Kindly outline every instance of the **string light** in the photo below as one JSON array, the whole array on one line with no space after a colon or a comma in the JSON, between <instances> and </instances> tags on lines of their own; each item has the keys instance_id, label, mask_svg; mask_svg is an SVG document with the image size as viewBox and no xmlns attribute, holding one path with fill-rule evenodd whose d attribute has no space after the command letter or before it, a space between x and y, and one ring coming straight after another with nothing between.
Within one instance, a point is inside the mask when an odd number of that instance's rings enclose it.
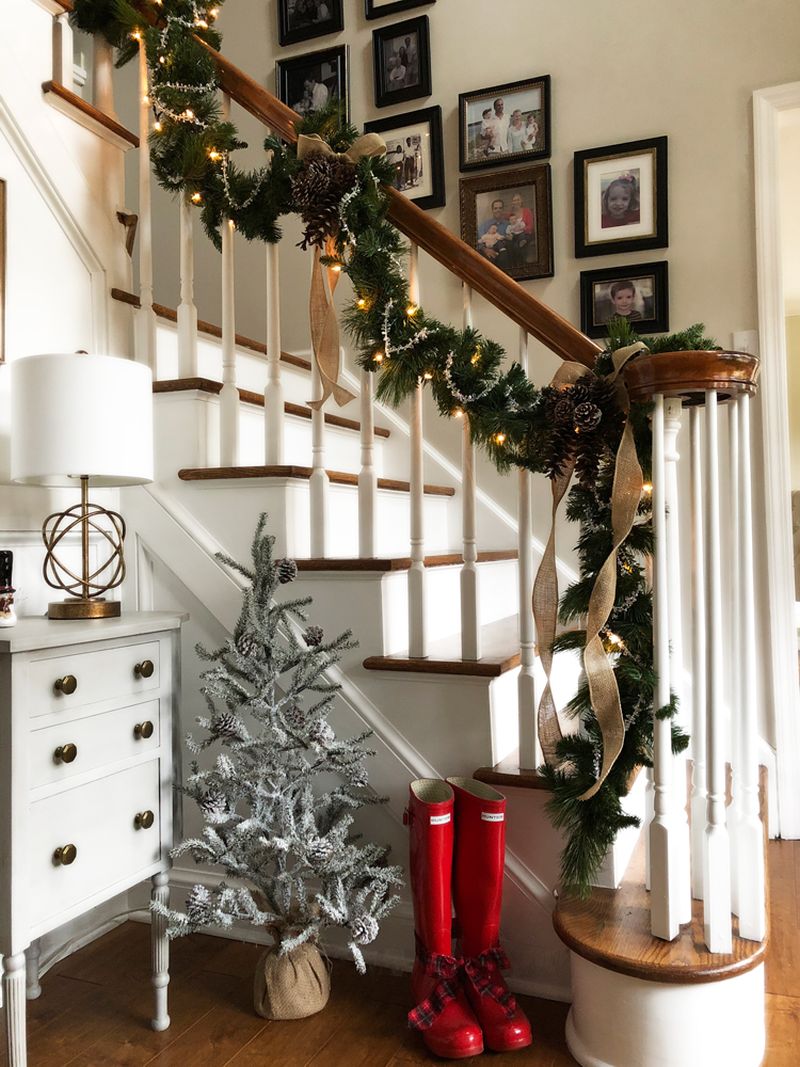
<instances>
[{"instance_id":1,"label":"string light","mask_svg":"<svg viewBox=\"0 0 800 1067\"><path fill-rule=\"evenodd\" d=\"M358 299L357 303L357 307L362 311L367 309L367 303L366 299L362 297Z\"/></svg>"},{"instance_id":2,"label":"string light","mask_svg":"<svg viewBox=\"0 0 800 1067\"><path fill-rule=\"evenodd\" d=\"M217 18L219 14L219 7L213 7L208 11L208 15L213 21Z\"/></svg>"},{"instance_id":3,"label":"string light","mask_svg":"<svg viewBox=\"0 0 800 1067\"><path fill-rule=\"evenodd\" d=\"M501 445L505 442L506 438L506 433L499 432L494 435L494 440L496 444Z\"/></svg>"},{"instance_id":4,"label":"string light","mask_svg":"<svg viewBox=\"0 0 800 1067\"><path fill-rule=\"evenodd\" d=\"M194 22L195 26L202 29L208 29L208 24L205 20L200 18L196 18Z\"/></svg>"},{"instance_id":5,"label":"string light","mask_svg":"<svg viewBox=\"0 0 800 1067\"><path fill-rule=\"evenodd\" d=\"M162 132L163 127L161 122L157 120L153 123L153 128L155 132Z\"/></svg>"},{"instance_id":6,"label":"string light","mask_svg":"<svg viewBox=\"0 0 800 1067\"><path fill-rule=\"evenodd\" d=\"M202 194L199 192L194 192L191 197L191 201L196 204L200 204L202 201Z\"/></svg>"},{"instance_id":7,"label":"string light","mask_svg":"<svg viewBox=\"0 0 800 1067\"><path fill-rule=\"evenodd\" d=\"M151 104L150 103L150 99L149 95L146 94L142 96L142 104L147 105Z\"/></svg>"},{"instance_id":8,"label":"string light","mask_svg":"<svg viewBox=\"0 0 800 1067\"><path fill-rule=\"evenodd\" d=\"M451 413L452 417L458 418L462 418L464 414L463 409L459 408L455 408Z\"/></svg>"},{"instance_id":9,"label":"string light","mask_svg":"<svg viewBox=\"0 0 800 1067\"><path fill-rule=\"evenodd\" d=\"M142 38L141 30L135 29L137 30L132 31L130 35L131 39L137 42L141 42Z\"/></svg>"},{"instance_id":10,"label":"string light","mask_svg":"<svg viewBox=\"0 0 800 1067\"><path fill-rule=\"evenodd\" d=\"M384 357L384 353L381 351L377 351L373 357L373 361L379 364L383 361Z\"/></svg>"},{"instance_id":11,"label":"string light","mask_svg":"<svg viewBox=\"0 0 800 1067\"><path fill-rule=\"evenodd\" d=\"M166 57L162 55L162 56L159 57L159 62L162 66L166 64Z\"/></svg>"},{"instance_id":12,"label":"string light","mask_svg":"<svg viewBox=\"0 0 800 1067\"><path fill-rule=\"evenodd\" d=\"M412 319L417 313L419 309L417 305L411 304L406 308L406 315Z\"/></svg>"},{"instance_id":13,"label":"string light","mask_svg":"<svg viewBox=\"0 0 800 1067\"><path fill-rule=\"evenodd\" d=\"M433 376L432 372L430 371L425 371L423 375L423 379L428 381L432 380Z\"/></svg>"},{"instance_id":14,"label":"string light","mask_svg":"<svg viewBox=\"0 0 800 1067\"><path fill-rule=\"evenodd\" d=\"M642 489L642 493L646 495L652 494L653 488L653 484L648 482L643 484Z\"/></svg>"},{"instance_id":15,"label":"string light","mask_svg":"<svg viewBox=\"0 0 800 1067\"><path fill-rule=\"evenodd\" d=\"M479 361L481 357L480 350L476 349L471 358L471 364L476 365Z\"/></svg>"},{"instance_id":16,"label":"string light","mask_svg":"<svg viewBox=\"0 0 800 1067\"><path fill-rule=\"evenodd\" d=\"M180 117L187 121L193 121L195 118L195 114L192 109L187 108Z\"/></svg>"},{"instance_id":17,"label":"string light","mask_svg":"<svg viewBox=\"0 0 800 1067\"><path fill-rule=\"evenodd\" d=\"M336 273L340 273L342 270L342 264L338 263L331 264L331 270Z\"/></svg>"},{"instance_id":18,"label":"string light","mask_svg":"<svg viewBox=\"0 0 800 1067\"><path fill-rule=\"evenodd\" d=\"M208 152L209 159L213 162L218 162L222 158L222 154L214 148L210 148Z\"/></svg>"}]
</instances>

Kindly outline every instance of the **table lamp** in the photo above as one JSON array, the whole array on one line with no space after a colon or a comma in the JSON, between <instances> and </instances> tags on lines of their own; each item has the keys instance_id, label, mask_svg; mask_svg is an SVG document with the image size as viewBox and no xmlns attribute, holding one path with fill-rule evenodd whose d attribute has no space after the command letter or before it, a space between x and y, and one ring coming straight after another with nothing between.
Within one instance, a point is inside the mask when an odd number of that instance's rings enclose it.
<instances>
[{"instance_id":1,"label":"table lamp","mask_svg":"<svg viewBox=\"0 0 800 1067\"><path fill-rule=\"evenodd\" d=\"M125 576L123 545L126 525L120 515L89 501L89 488L142 484L153 480L152 377L148 367L123 358L79 353L37 355L11 361L11 480L17 484L52 487L80 487L80 503L45 518L42 531L46 550L43 572L46 583L69 594L69 599L49 604L49 619L94 619L120 616L120 602L103 599L103 594L120 585ZM78 575L55 554L66 536L80 535L82 568ZM99 539L108 557L90 566L90 535Z\"/></svg>"}]
</instances>

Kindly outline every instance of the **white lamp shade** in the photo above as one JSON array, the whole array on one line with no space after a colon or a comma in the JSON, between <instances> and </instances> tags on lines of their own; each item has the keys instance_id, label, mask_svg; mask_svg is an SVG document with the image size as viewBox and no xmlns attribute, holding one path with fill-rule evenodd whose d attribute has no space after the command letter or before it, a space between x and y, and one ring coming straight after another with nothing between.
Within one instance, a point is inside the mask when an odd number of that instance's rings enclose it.
<instances>
[{"instance_id":1,"label":"white lamp shade","mask_svg":"<svg viewBox=\"0 0 800 1067\"><path fill-rule=\"evenodd\" d=\"M83 475L95 486L118 486L144 483L153 480L152 374L147 366L125 359L101 355L70 354L41 354L13 361L10 366L11 392L11 477L14 482L31 485L71 486Z\"/></svg>"}]
</instances>

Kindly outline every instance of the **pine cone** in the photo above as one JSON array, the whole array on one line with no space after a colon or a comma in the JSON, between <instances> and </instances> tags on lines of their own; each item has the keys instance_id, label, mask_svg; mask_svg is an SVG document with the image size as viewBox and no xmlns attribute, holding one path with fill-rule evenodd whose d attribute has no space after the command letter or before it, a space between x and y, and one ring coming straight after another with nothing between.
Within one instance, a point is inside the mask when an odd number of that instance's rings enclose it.
<instances>
[{"instance_id":1,"label":"pine cone","mask_svg":"<svg viewBox=\"0 0 800 1067\"><path fill-rule=\"evenodd\" d=\"M257 649L257 641L250 631L245 631L239 635L236 641L236 647L238 652L244 657L252 657Z\"/></svg>"},{"instance_id":2,"label":"pine cone","mask_svg":"<svg viewBox=\"0 0 800 1067\"><path fill-rule=\"evenodd\" d=\"M296 207L305 225L302 247L307 248L309 244L323 247L328 238L336 236L340 227L339 207L344 196L352 190L357 180L356 168L350 161L334 156L315 154L308 159L292 181L292 191Z\"/></svg>"},{"instance_id":3,"label":"pine cone","mask_svg":"<svg viewBox=\"0 0 800 1067\"><path fill-rule=\"evenodd\" d=\"M598 427L602 419L602 410L594 403L586 401L577 405L574 410L574 427L582 432L590 432Z\"/></svg>"},{"instance_id":4,"label":"pine cone","mask_svg":"<svg viewBox=\"0 0 800 1067\"><path fill-rule=\"evenodd\" d=\"M199 884L193 886L188 895L186 905L186 915L191 923L203 925L211 919L212 905L212 899L211 894L207 887Z\"/></svg>"},{"instance_id":5,"label":"pine cone","mask_svg":"<svg viewBox=\"0 0 800 1067\"><path fill-rule=\"evenodd\" d=\"M568 423L571 425L573 418L574 406L570 397L565 396L553 403L552 410L552 417L555 422L564 425Z\"/></svg>"},{"instance_id":6,"label":"pine cone","mask_svg":"<svg viewBox=\"0 0 800 1067\"><path fill-rule=\"evenodd\" d=\"M238 717L229 711L225 711L214 716L211 721L211 727L212 731L216 736L226 738L240 740L247 736L247 732L244 725Z\"/></svg>"},{"instance_id":7,"label":"pine cone","mask_svg":"<svg viewBox=\"0 0 800 1067\"><path fill-rule=\"evenodd\" d=\"M287 558L283 558L278 561L276 565L278 580L280 584L288 584L296 579L298 571L297 565L294 560Z\"/></svg>"},{"instance_id":8,"label":"pine cone","mask_svg":"<svg viewBox=\"0 0 800 1067\"><path fill-rule=\"evenodd\" d=\"M331 744L335 739L335 732L329 723L325 719L321 719L314 723L309 732L310 740L317 745L324 746Z\"/></svg>"},{"instance_id":9,"label":"pine cone","mask_svg":"<svg viewBox=\"0 0 800 1067\"><path fill-rule=\"evenodd\" d=\"M294 704L283 712L283 717L286 724L289 729L296 733L301 733L306 729L307 723L307 715L303 708L298 704Z\"/></svg>"},{"instance_id":10,"label":"pine cone","mask_svg":"<svg viewBox=\"0 0 800 1067\"><path fill-rule=\"evenodd\" d=\"M321 644L324 635L321 627L314 625L307 627L304 633L304 640L309 647L315 647Z\"/></svg>"},{"instance_id":11,"label":"pine cone","mask_svg":"<svg viewBox=\"0 0 800 1067\"><path fill-rule=\"evenodd\" d=\"M590 399L592 389L590 380L594 375L585 375L574 383L570 391L570 395L573 405L577 406L585 402Z\"/></svg>"},{"instance_id":12,"label":"pine cone","mask_svg":"<svg viewBox=\"0 0 800 1067\"><path fill-rule=\"evenodd\" d=\"M349 925L352 933L353 939L357 944L364 945L373 942L378 935L379 931L379 925L377 920L373 916L366 913L362 913L354 918Z\"/></svg>"},{"instance_id":13,"label":"pine cone","mask_svg":"<svg viewBox=\"0 0 800 1067\"><path fill-rule=\"evenodd\" d=\"M320 867L330 862L335 852L334 845L325 838L314 838L309 843L306 849L306 855L309 863L314 867Z\"/></svg>"}]
</instances>

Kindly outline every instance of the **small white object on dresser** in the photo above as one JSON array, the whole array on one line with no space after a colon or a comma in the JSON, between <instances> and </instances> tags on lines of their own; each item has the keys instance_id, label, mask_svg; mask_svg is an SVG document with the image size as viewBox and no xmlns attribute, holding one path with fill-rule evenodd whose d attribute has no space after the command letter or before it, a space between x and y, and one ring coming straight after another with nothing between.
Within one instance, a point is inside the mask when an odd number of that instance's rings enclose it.
<instances>
[{"instance_id":1,"label":"small white object on dresser","mask_svg":"<svg viewBox=\"0 0 800 1067\"><path fill-rule=\"evenodd\" d=\"M39 995L37 938L150 877L153 898L166 901L173 829L173 728L180 677L180 627L187 615L141 611L110 620L54 621L41 618L21 618L14 630L0 632L0 953L3 957L3 991L9 1067L26 1067L25 1002ZM152 1026L157 1030L167 1029L168 951L164 919L152 916L152 956L155 1005Z\"/></svg>"}]
</instances>

